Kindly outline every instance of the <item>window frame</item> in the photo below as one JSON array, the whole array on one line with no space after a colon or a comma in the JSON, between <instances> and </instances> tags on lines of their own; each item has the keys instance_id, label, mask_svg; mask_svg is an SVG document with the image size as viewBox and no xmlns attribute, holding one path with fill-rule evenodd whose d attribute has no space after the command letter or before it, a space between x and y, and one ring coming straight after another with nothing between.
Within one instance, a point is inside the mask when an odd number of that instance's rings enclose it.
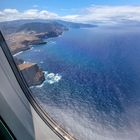
<instances>
[{"instance_id":1,"label":"window frame","mask_svg":"<svg viewBox=\"0 0 140 140\"><path fill-rule=\"evenodd\" d=\"M28 84L27 83L23 75L19 70L15 62L11 52L5 40L4 35L3 37L1 30L0 33L0 46L2 49L6 58L7 58L7 60L11 68L18 83L24 94L29 102L40 117L51 130L62 140L75 140L77 139L72 136L65 130L61 127L59 125L59 129L57 126L58 126L57 122L55 122L41 106L41 104L40 106L32 95L31 91Z\"/></svg>"},{"instance_id":2,"label":"window frame","mask_svg":"<svg viewBox=\"0 0 140 140\"><path fill-rule=\"evenodd\" d=\"M9 140L18 140L16 138L10 129L1 116L0 117L0 139L2 135L2 138Z\"/></svg>"}]
</instances>

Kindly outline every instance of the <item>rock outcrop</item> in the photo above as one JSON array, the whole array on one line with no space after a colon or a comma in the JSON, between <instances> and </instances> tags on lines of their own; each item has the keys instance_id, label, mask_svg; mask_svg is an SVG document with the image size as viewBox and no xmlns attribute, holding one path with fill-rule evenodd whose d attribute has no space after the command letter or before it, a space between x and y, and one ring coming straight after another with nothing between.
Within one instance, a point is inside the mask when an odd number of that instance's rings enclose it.
<instances>
[{"instance_id":1,"label":"rock outcrop","mask_svg":"<svg viewBox=\"0 0 140 140\"><path fill-rule=\"evenodd\" d=\"M36 63L22 63L24 64L19 64L18 66L24 77L29 86L34 86L42 84L45 79L44 72L39 67Z\"/></svg>"}]
</instances>

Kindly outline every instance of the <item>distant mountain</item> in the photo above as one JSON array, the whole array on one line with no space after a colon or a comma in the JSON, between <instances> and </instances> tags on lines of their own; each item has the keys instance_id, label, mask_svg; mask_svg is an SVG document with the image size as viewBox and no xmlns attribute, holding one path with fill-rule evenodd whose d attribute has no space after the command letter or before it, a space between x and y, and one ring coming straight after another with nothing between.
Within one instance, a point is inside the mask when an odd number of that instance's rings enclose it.
<instances>
[{"instance_id":1,"label":"distant mountain","mask_svg":"<svg viewBox=\"0 0 140 140\"><path fill-rule=\"evenodd\" d=\"M59 20L57 20L57 22L62 24L69 28L90 28L97 27L97 25L92 24L78 23L71 22Z\"/></svg>"},{"instance_id":2,"label":"distant mountain","mask_svg":"<svg viewBox=\"0 0 140 140\"><path fill-rule=\"evenodd\" d=\"M7 42L10 47L13 54L18 53L16 52L24 51L30 48L30 45L39 44L45 44L44 39L55 37L59 36L60 35L65 31L71 28L89 28L96 27L95 25L79 23L76 23L59 20L46 20L36 19L34 20L18 20L12 21L0 22L0 29L5 36Z\"/></svg>"},{"instance_id":3,"label":"distant mountain","mask_svg":"<svg viewBox=\"0 0 140 140\"><path fill-rule=\"evenodd\" d=\"M34 30L35 31L40 32L44 31L42 32L49 31L59 29L63 30L67 30L69 28L90 28L95 27L98 25L88 24L78 23L70 22L59 20L46 20L38 19L34 19L32 20L18 20L10 21L0 22L0 30L4 31L3 32L3 33L8 34L18 32L23 30L28 31Z\"/></svg>"},{"instance_id":4,"label":"distant mountain","mask_svg":"<svg viewBox=\"0 0 140 140\"><path fill-rule=\"evenodd\" d=\"M42 33L46 33L51 36L57 36L63 33L63 31L68 30L65 26L56 22L50 23L33 22L32 22L28 23L26 23L20 26L16 31L17 32L23 32L21 31L28 32Z\"/></svg>"}]
</instances>

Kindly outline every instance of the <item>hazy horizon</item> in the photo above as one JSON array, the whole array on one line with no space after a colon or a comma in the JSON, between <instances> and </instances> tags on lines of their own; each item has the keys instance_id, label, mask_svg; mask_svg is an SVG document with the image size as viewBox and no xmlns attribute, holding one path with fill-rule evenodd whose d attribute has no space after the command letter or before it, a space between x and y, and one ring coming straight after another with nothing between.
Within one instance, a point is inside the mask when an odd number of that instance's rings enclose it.
<instances>
[{"instance_id":1,"label":"hazy horizon","mask_svg":"<svg viewBox=\"0 0 140 140\"><path fill-rule=\"evenodd\" d=\"M1 2L0 9L0 22L7 21L17 20L26 19L46 19L44 20L52 19L56 19L75 22L86 23L94 23L99 22L112 24L124 21L135 22L140 22L140 1L136 0L131 1L131 0L127 1L123 0L119 0L116 2L108 0L109 1L101 0L95 0L94 2L91 0L83 1L85 0L74 2L73 0L71 1L59 1L59 2L55 0L44 2L46 1L40 0L42 1L34 0L36 1L31 0L30 2L26 0L22 1L24 3L19 5L19 3L17 0L13 0L12 3L6 0Z\"/></svg>"}]
</instances>

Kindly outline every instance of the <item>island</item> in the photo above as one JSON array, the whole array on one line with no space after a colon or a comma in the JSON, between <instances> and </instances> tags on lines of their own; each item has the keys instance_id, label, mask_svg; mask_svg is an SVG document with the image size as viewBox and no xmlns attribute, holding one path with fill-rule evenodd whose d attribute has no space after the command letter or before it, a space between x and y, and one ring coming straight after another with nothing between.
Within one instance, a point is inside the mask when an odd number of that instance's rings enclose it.
<instances>
[{"instance_id":1,"label":"island","mask_svg":"<svg viewBox=\"0 0 140 140\"><path fill-rule=\"evenodd\" d=\"M43 83L45 79L45 76L43 70L37 65L39 64L28 62L24 62L24 60L18 59L16 56L17 53L28 50L29 49L34 45L34 46L44 44L48 43L47 42L46 40L49 38L57 37L63 33L64 31L68 31L71 28L90 28L97 27L94 25L86 24L69 22L65 21L57 20L45 20L38 19L34 20L18 20L12 21L0 22L0 29L4 35L7 43L9 47L17 65L19 69L20 70L29 86L34 86L39 85Z\"/></svg>"}]
</instances>

